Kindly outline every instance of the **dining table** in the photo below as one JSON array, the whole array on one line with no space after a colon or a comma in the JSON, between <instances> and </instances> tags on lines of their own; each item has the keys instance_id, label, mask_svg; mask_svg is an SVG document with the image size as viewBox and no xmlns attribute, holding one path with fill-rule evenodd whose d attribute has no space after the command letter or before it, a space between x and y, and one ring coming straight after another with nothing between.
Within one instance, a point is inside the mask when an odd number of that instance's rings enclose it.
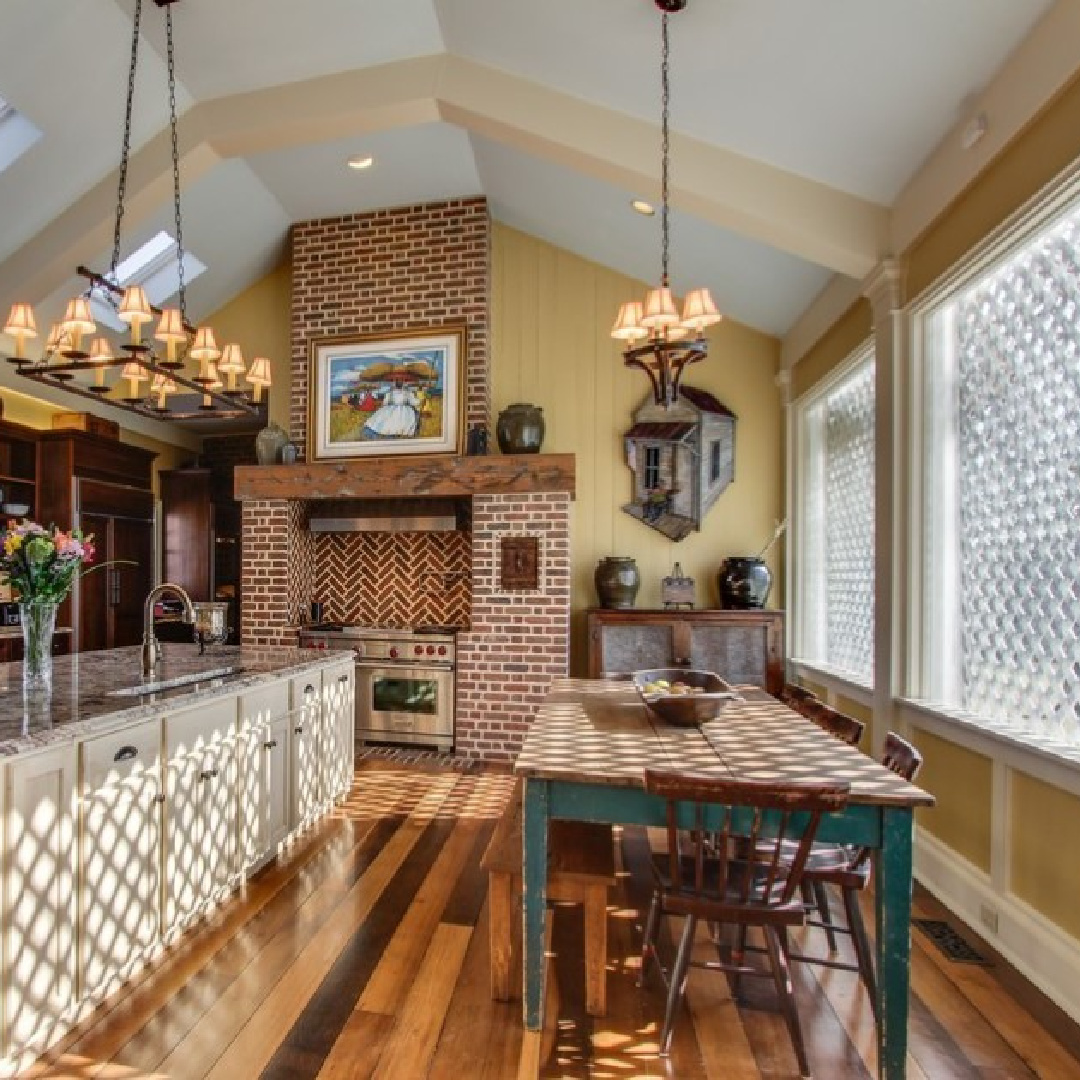
<instances>
[{"instance_id":1,"label":"dining table","mask_svg":"<svg viewBox=\"0 0 1080 1080\"><path fill-rule=\"evenodd\" d=\"M934 797L860 751L838 740L758 687L739 687L716 718L693 726L674 726L659 720L645 704L632 681L560 679L554 682L537 712L515 764L515 774L523 779L523 1020L527 1030L543 1028L545 922L548 825L553 818L651 826L665 824L665 802L644 790L644 769L664 769L729 779L777 782L847 782L851 787L847 808L822 819L817 839L873 848L878 1002L878 1076L891 1080L906 1076L914 808L933 805Z\"/></svg>"}]
</instances>

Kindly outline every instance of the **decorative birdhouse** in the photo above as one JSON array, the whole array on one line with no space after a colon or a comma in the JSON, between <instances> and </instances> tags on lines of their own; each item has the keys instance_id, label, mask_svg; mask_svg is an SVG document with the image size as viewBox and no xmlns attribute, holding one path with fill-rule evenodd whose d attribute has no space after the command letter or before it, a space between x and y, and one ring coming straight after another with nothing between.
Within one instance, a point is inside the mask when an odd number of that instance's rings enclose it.
<instances>
[{"instance_id":1,"label":"decorative birdhouse","mask_svg":"<svg viewBox=\"0 0 1080 1080\"><path fill-rule=\"evenodd\" d=\"M677 542L700 528L703 517L734 478L735 415L708 392L684 385L675 404L668 408L656 405L651 397L634 413L634 424L624 437L627 464L634 474L633 498L622 510Z\"/></svg>"}]
</instances>

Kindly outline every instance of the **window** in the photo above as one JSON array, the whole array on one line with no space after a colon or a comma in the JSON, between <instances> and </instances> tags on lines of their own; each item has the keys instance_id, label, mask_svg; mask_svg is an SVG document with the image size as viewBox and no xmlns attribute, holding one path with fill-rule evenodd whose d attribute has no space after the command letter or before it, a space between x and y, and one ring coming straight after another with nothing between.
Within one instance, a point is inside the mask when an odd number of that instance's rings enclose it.
<instances>
[{"instance_id":1,"label":"window","mask_svg":"<svg viewBox=\"0 0 1080 1080\"><path fill-rule=\"evenodd\" d=\"M28 149L41 138L41 131L0 96L0 172L4 171Z\"/></svg>"},{"instance_id":2,"label":"window","mask_svg":"<svg viewBox=\"0 0 1080 1080\"><path fill-rule=\"evenodd\" d=\"M131 255L119 262L116 269L116 283L124 289L137 284L142 286L150 303L159 306L179 291L179 265L176 241L167 231L161 230ZM95 319L117 331L123 331L126 325L118 318L116 308L97 295L90 297ZM183 253L185 284L189 286L207 267L186 249Z\"/></svg>"},{"instance_id":3,"label":"window","mask_svg":"<svg viewBox=\"0 0 1080 1080\"><path fill-rule=\"evenodd\" d=\"M797 551L794 568L797 594L796 653L801 660L868 686L872 685L874 657L874 562L875 364L869 344L845 364L838 377L796 407L797 471Z\"/></svg>"},{"instance_id":4,"label":"window","mask_svg":"<svg viewBox=\"0 0 1080 1080\"><path fill-rule=\"evenodd\" d=\"M710 484L716 483L720 479L723 444L719 441L712 441L710 445L710 466L709 470Z\"/></svg>"},{"instance_id":5,"label":"window","mask_svg":"<svg viewBox=\"0 0 1080 1080\"><path fill-rule=\"evenodd\" d=\"M659 488L661 483L661 477L660 473L661 459L660 448L655 446L645 447L645 460L643 478L645 490L653 490Z\"/></svg>"},{"instance_id":6,"label":"window","mask_svg":"<svg viewBox=\"0 0 1080 1080\"><path fill-rule=\"evenodd\" d=\"M921 599L915 635L915 697L1040 744L1080 747L1080 207L1075 204L1069 213L1020 242L997 266L968 281L921 317L923 446L918 471L922 478Z\"/></svg>"}]
</instances>

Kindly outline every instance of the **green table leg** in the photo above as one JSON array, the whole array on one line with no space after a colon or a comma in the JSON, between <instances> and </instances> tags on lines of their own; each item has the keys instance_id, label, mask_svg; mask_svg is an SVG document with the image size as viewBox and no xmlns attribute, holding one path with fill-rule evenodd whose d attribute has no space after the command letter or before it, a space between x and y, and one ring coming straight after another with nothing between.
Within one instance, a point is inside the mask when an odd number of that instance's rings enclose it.
<instances>
[{"instance_id":1,"label":"green table leg","mask_svg":"<svg viewBox=\"0 0 1080 1080\"><path fill-rule=\"evenodd\" d=\"M885 1080L903 1080L906 1074L908 1005L909 1001L913 817L911 808L891 808L883 809L882 847L876 860L876 910L879 1012L880 1022L878 1034L879 1076Z\"/></svg>"},{"instance_id":2,"label":"green table leg","mask_svg":"<svg viewBox=\"0 0 1080 1080\"><path fill-rule=\"evenodd\" d=\"M524 1026L530 1030L540 1030L543 1025L542 1009L544 998L544 935L550 784L545 781L527 777L524 787L523 836L523 998Z\"/></svg>"}]
</instances>

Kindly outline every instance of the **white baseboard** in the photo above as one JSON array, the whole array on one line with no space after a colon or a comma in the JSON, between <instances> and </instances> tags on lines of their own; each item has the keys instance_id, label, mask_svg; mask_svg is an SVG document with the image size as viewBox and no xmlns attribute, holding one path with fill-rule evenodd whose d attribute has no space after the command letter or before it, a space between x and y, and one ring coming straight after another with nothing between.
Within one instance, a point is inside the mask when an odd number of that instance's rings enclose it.
<instances>
[{"instance_id":1,"label":"white baseboard","mask_svg":"<svg viewBox=\"0 0 1080 1080\"><path fill-rule=\"evenodd\" d=\"M1075 1021L1080 1023L1080 942L1044 916L1016 897L995 890L988 876L958 856L956 852L923 829L918 829L915 851L915 877L924 887L990 944L1026 978L1050 998ZM981 916L984 906L997 914L997 933L988 929Z\"/></svg>"}]
</instances>

